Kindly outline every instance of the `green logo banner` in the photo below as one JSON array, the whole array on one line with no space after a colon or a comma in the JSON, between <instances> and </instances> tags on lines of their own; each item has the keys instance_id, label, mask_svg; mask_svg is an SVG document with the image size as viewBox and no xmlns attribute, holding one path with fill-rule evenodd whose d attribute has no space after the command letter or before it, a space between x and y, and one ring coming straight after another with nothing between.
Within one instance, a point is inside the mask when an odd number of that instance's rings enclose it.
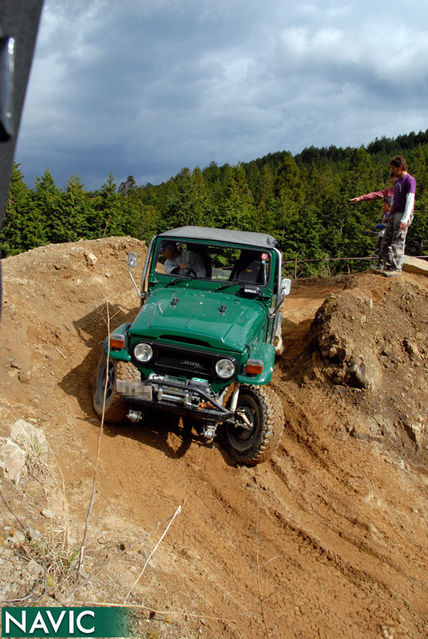
<instances>
[{"instance_id":1,"label":"green logo banner","mask_svg":"<svg viewBox=\"0 0 428 639\"><path fill-rule=\"evenodd\" d=\"M108 638L115 637L128 637L133 635L130 630L131 614L129 608L111 607L39 607L2 607L2 637L33 637L37 638L44 637L104 637Z\"/></svg>"}]
</instances>

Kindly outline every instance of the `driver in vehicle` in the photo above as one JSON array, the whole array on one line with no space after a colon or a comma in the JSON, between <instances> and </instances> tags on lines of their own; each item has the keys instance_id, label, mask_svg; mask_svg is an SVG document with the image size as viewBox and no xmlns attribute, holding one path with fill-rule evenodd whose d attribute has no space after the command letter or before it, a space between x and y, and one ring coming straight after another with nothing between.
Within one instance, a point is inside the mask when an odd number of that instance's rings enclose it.
<instances>
[{"instance_id":1,"label":"driver in vehicle","mask_svg":"<svg viewBox=\"0 0 428 639\"><path fill-rule=\"evenodd\" d=\"M160 244L160 252L165 258L164 268L166 274L172 274L191 275L202 278L206 277L206 268L200 256L194 251L187 250L180 252L174 242L165 241Z\"/></svg>"}]
</instances>

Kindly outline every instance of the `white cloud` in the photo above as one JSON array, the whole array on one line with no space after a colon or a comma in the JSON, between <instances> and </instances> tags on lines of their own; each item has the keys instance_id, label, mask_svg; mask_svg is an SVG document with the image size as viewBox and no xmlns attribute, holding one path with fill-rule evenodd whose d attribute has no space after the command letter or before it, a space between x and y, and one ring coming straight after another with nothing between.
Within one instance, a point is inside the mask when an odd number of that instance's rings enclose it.
<instances>
[{"instance_id":1,"label":"white cloud","mask_svg":"<svg viewBox=\"0 0 428 639\"><path fill-rule=\"evenodd\" d=\"M383 23L381 33L385 33L386 37L381 37L378 23L373 24L369 21L356 35L350 22L341 27L327 26L293 26L283 29L278 38L278 64L288 71L302 71L306 74L315 75L320 73L332 77L341 69L346 69L348 74L353 75L358 82L364 81L364 76L378 78L392 85L409 86L427 80L428 38L427 30L419 31L404 24L394 25L392 21ZM387 37L389 32L395 35L391 38Z\"/></svg>"}]
</instances>

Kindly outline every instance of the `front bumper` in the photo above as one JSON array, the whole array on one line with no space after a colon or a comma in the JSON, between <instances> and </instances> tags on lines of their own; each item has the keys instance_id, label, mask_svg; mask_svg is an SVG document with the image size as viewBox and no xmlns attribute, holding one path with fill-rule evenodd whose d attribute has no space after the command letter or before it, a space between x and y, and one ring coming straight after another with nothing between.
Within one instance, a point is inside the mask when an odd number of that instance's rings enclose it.
<instances>
[{"instance_id":1,"label":"front bumper","mask_svg":"<svg viewBox=\"0 0 428 639\"><path fill-rule=\"evenodd\" d=\"M116 389L128 404L134 407L155 408L181 415L191 415L199 419L208 419L222 422L231 419L234 413L221 405L208 391L208 385L190 380L186 382L161 376L153 376L149 379L138 382L132 382L120 379L116 381Z\"/></svg>"}]
</instances>

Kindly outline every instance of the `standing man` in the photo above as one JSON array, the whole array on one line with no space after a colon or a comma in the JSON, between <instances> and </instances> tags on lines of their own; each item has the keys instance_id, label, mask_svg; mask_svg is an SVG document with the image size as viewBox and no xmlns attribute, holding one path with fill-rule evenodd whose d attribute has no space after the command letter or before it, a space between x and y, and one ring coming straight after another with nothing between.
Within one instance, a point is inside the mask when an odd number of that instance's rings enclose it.
<instances>
[{"instance_id":1,"label":"standing man","mask_svg":"<svg viewBox=\"0 0 428 639\"><path fill-rule=\"evenodd\" d=\"M413 219L413 214L416 186L416 180L409 174L406 160L402 155L397 155L390 160L391 171L396 179L394 186L393 201L390 214L386 221L385 233L381 245L381 254L384 264L384 269L383 274L388 277L400 276L404 259L405 241L408 229Z\"/></svg>"}]
</instances>

